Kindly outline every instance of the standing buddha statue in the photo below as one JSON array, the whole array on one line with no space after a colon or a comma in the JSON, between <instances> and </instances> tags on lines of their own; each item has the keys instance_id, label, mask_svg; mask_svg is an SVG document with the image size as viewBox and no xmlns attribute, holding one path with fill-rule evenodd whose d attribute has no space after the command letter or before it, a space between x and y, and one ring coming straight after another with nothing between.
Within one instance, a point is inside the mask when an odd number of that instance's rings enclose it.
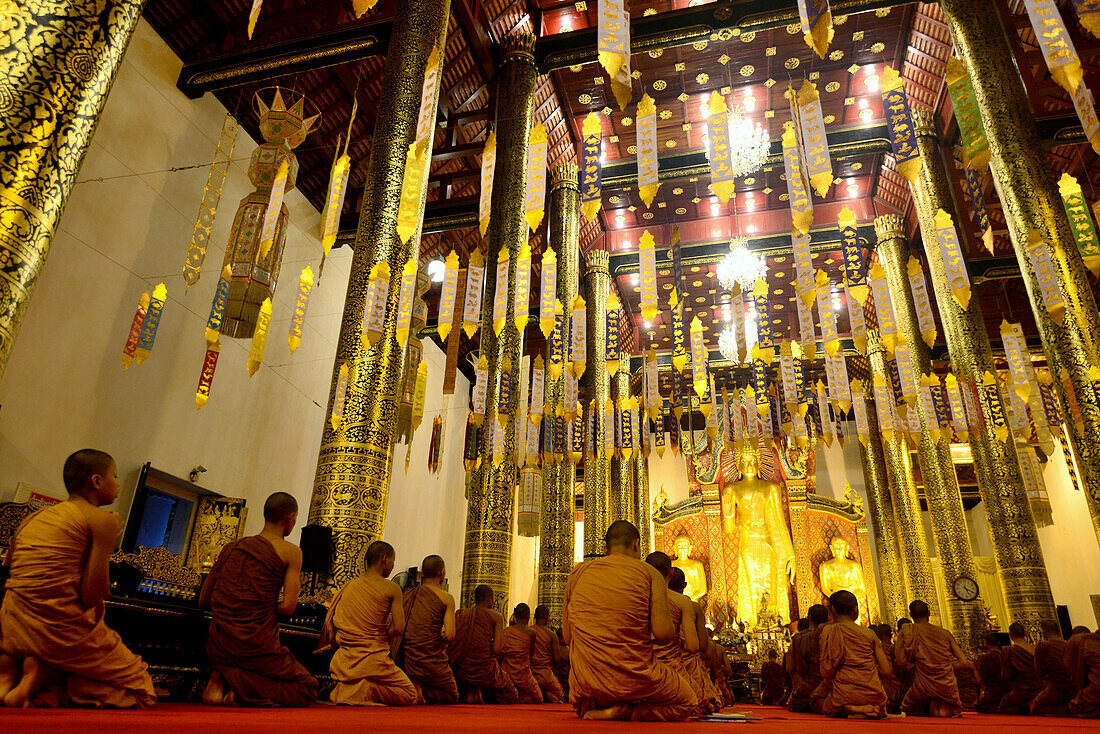
<instances>
[{"instance_id":1,"label":"standing buddha statue","mask_svg":"<svg viewBox=\"0 0 1100 734\"><path fill-rule=\"evenodd\" d=\"M673 566L681 569L684 573L687 584L684 593L694 601L698 601L707 594L708 589L705 572L702 562L691 558L692 547L690 539L685 535L679 535L674 542L675 559L673 561Z\"/></svg>"}]
</instances>

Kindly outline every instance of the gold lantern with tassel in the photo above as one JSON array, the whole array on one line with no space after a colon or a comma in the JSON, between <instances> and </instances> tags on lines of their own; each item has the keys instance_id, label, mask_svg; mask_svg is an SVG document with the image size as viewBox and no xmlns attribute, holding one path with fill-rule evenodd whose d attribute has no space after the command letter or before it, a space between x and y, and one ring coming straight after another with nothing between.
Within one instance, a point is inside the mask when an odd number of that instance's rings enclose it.
<instances>
[{"instance_id":1,"label":"gold lantern with tassel","mask_svg":"<svg viewBox=\"0 0 1100 734\"><path fill-rule=\"evenodd\" d=\"M270 107L257 92L255 99L259 112L259 130L265 141L254 150L248 170L249 179L256 189L240 201L231 229L223 266L228 266L231 273L227 302L220 330L227 337L252 338L262 302L273 297L279 275L289 213L282 201L285 194L294 189L299 163L292 150L303 142L320 115L304 117L305 97L301 97L288 108L284 100L284 92L276 87Z\"/></svg>"}]
</instances>

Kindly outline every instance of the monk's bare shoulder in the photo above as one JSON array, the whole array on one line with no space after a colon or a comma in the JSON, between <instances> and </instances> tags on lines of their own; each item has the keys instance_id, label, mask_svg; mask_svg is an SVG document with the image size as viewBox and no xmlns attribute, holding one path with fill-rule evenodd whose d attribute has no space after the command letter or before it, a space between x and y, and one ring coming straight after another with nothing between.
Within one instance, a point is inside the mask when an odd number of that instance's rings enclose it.
<instances>
[{"instance_id":1,"label":"monk's bare shoulder","mask_svg":"<svg viewBox=\"0 0 1100 734\"><path fill-rule=\"evenodd\" d=\"M658 572L656 568L647 563L644 563L638 562L646 571L649 575L651 579L664 588L665 584L664 577Z\"/></svg>"},{"instance_id":2,"label":"monk's bare shoulder","mask_svg":"<svg viewBox=\"0 0 1100 734\"><path fill-rule=\"evenodd\" d=\"M682 613L693 611L690 600L684 595L675 591L669 590L668 595L670 603L680 609Z\"/></svg>"},{"instance_id":3,"label":"monk's bare shoulder","mask_svg":"<svg viewBox=\"0 0 1100 734\"><path fill-rule=\"evenodd\" d=\"M440 600L446 604L453 605L454 601L453 596L445 590L436 586L426 585L425 586L438 596Z\"/></svg>"},{"instance_id":4,"label":"monk's bare shoulder","mask_svg":"<svg viewBox=\"0 0 1100 734\"><path fill-rule=\"evenodd\" d=\"M278 539L271 542L277 554L287 565L296 562L300 565L302 560L302 551L298 546L283 539Z\"/></svg>"},{"instance_id":5,"label":"monk's bare shoulder","mask_svg":"<svg viewBox=\"0 0 1100 734\"><path fill-rule=\"evenodd\" d=\"M81 502L75 503L87 521L93 535L116 537L120 531L121 525L119 518L114 514L89 504Z\"/></svg>"},{"instance_id":6,"label":"monk's bare shoulder","mask_svg":"<svg viewBox=\"0 0 1100 734\"><path fill-rule=\"evenodd\" d=\"M487 610L495 623L499 623L503 625L504 620L501 614L495 610L491 609Z\"/></svg>"}]
</instances>

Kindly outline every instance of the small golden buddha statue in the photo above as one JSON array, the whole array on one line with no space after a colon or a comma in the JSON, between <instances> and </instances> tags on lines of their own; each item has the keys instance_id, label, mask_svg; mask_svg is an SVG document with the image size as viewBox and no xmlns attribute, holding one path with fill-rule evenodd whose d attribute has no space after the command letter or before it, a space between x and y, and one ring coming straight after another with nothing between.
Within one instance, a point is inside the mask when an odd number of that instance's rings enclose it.
<instances>
[{"instance_id":1,"label":"small golden buddha statue","mask_svg":"<svg viewBox=\"0 0 1100 734\"><path fill-rule=\"evenodd\" d=\"M705 572L702 562L691 558L692 547L690 539L685 535L680 535L675 539L673 547L675 555L673 566L679 568L683 571L687 584L684 593L695 602L705 596L708 590Z\"/></svg>"},{"instance_id":2,"label":"small golden buddha statue","mask_svg":"<svg viewBox=\"0 0 1100 734\"><path fill-rule=\"evenodd\" d=\"M833 557L823 562L819 568L820 588L827 598L839 590L847 590L853 593L862 604L866 598L866 590L863 570L858 562L848 558L850 546L842 536L835 536L830 543L830 549Z\"/></svg>"}]
</instances>

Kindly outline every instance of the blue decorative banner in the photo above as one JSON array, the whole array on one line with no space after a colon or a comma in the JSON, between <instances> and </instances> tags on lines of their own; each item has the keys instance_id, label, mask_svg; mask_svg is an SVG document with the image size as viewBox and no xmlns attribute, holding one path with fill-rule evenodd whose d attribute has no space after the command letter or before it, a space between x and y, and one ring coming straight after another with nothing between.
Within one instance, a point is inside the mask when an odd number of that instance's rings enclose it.
<instances>
[{"instance_id":1,"label":"blue decorative banner","mask_svg":"<svg viewBox=\"0 0 1100 734\"><path fill-rule=\"evenodd\" d=\"M897 170L910 182L914 182L922 167L919 149L916 143L916 136L910 108L902 80L898 72L886 65L880 85L884 110L886 117Z\"/></svg>"},{"instance_id":2,"label":"blue decorative banner","mask_svg":"<svg viewBox=\"0 0 1100 734\"><path fill-rule=\"evenodd\" d=\"M994 255L994 243L991 223L986 208L983 188L977 172L971 165L965 165L965 177L968 193L971 198L978 229L978 234L990 255Z\"/></svg>"},{"instance_id":3,"label":"blue decorative banner","mask_svg":"<svg viewBox=\"0 0 1100 734\"><path fill-rule=\"evenodd\" d=\"M507 359L502 366L499 380L498 391L497 416L498 421L502 422L506 421L511 412L511 401L513 386L513 376L510 362Z\"/></svg>"},{"instance_id":4,"label":"blue decorative banner","mask_svg":"<svg viewBox=\"0 0 1100 734\"><path fill-rule=\"evenodd\" d=\"M865 304L868 292L868 285L866 269L856 227L856 219L853 211L845 206L839 214L838 219L842 248L845 282L849 293L861 306Z\"/></svg>"},{"instance_id":5,"label":"blue decorative banner","mask_svg":"<svg viewBox=\"0 0 1100 734\"><path fill-rule=\"evenodd\" d=\"M585 120L582 130L581 180L580 184L581 198L581 212L589 222L594 221L595 217L601 206L602 201L601 190L601 173L600 158L602 129L598 116L594 113L590 113Z\"/></svg>"}]
</instances>

